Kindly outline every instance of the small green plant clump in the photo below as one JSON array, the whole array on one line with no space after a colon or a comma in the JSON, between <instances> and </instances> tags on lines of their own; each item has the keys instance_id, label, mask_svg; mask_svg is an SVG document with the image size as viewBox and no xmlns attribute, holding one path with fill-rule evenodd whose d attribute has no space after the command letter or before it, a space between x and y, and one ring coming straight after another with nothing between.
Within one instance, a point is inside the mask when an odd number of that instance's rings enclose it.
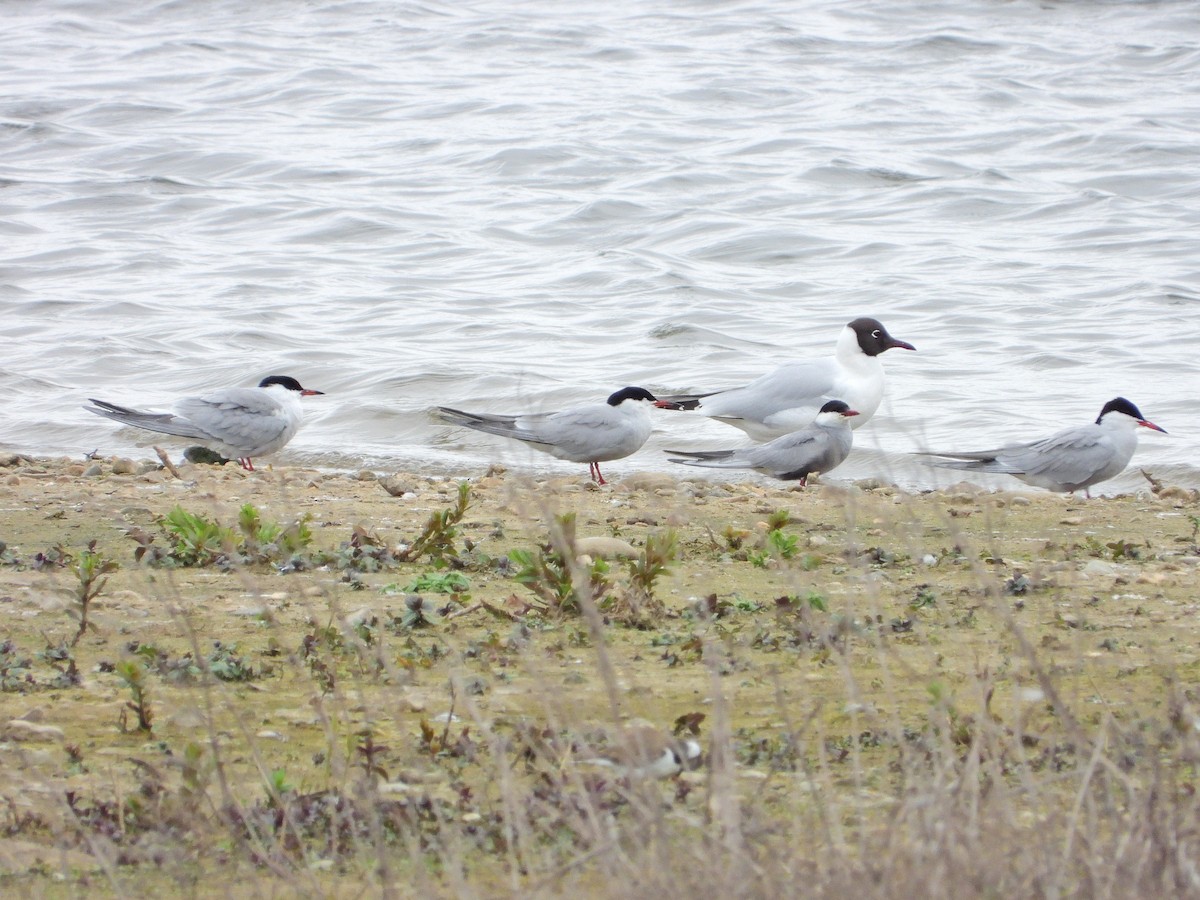
<instances>
[{"instance_id":1,"label":"small green plant clump","mask_svg":"<svg viewBox=\"0 0 1200 900\"><path fill-rule=\"evenodd\" d=\"M96 549L96 541L92 540L79 556L74 569L79 580L75 590L75 610L79 620L78 629L71 642L72 646L76 645L89 627L93 627L88 618L91 603L103 590L107 582L107 576L119 568L116 562L101 555Z\"/></svg>"},{"instance_id":2,"label":"small green plant clump","mask_svg":"<svg viewBox=\"0 0 1200 900\"><path fill-rule=\"evenodd\" d=\"M512 550L509 555L514 580L529 589L539 600L533 609L550 615L577 614L583 609L581 592L585 592L602 612L622 622L639 626L648 625L663 612L663 604L654 596L657 583L677 557L679 546L678 535L671 529L649 535L641 552L626 562L626 578L613 577L610 565L600 557L592 558L578 552L576 541L576 521L573 512L556 517L549 542L534 550Z\"/></svg>"},{"instance_id":3,"label":"small green plant clump","mask_svg":"<svg viewBox=\"0 0 1200 900\"><path fill-rule=\"evenodd\" d=\"M460 572L454 571L425 573L418 576L402 590L413 593L437 593L448 594L460 597L470 590L470 580Z\"/></svg>"},{"instance_id":4,"label":"small green plant clump","mask_svg":"<svg viewBox=\"0 0 1200 900\"><path fill-rule=\"evenodd\" d=\"M146 732L152 731L153 716L146 685L145 670L136 659L128 659L115 663L115 672L130 690L131 698L121 710L120 725L122 731L128 731L128 712L132 711L136 717L136 730Z\"/></svg>"},{"instance_id":5,"label":"small green plant clump","mask_svg":"<svg viewBox=\"0 0 1200 900\"><path fill-rule=\"evenodd\" d=\"M514 580L531 590L541 602L540 609L553 615L567 613L576 614L581 611L579 589L586 589L594 600L600 597L611 587L608 577L609 565L599 556L586 565L575 550L576 517L572 512L555 517L554 534L555 540L532 551L514 550L509 553Z\"/></svg>"},{"instance_id":6,"label":"small green plant clump","mask_svg":"<svg viewBox=\"0 0 1200 900\"><path fill-rule=\"evenodd\" d=\"M455 567L460 568L463 564L456 547L457 527L465 515L470 503L470 482L463 481L459 484L456 504L432 514L421 534L397 555L400 561L412 562L426 555L435 568Z\"/></svg>"},{"instance_id":7,"label":"small green plant clump","mask_svg":"<svg viewBox=\"0 0 1200 900\"><path fill-rule=\"evenodd\" d=\"M201 514L190 512L177 505L158 520L162 536L166 538L166 547L156 544L157 536L139 528L128 529L127 533L138 545L134 555L136 560L152 566L202 567L212 565L222 565L293 562L293 569L302 567L294 564L296 559L306 554L313 539L307 516L287 525L263 519L260 511L251 504L245 504L240 509L236 528L226 526Z\"/></svg>"}]
</instances>

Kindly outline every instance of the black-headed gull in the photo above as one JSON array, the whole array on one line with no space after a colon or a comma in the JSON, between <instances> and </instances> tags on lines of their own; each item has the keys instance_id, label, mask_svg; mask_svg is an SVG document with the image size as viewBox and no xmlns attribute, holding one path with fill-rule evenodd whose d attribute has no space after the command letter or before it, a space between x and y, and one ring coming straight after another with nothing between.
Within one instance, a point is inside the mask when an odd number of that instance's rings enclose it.
<instances>
[{"instance_id":1,"label":"black-headed gull","mask_svg":"<svg viewBox=\"0 0 1200 900\"><path fill-rule=\"evenodd\" d=\"M687 451L669 450L665 452L688 459L672 458L671 462L692 466L728 469L750 469L784 480L798 480L803 487L809 475L827 472L843 462L851 450L853 437L849 421L860 414L840 400L831 400L822 405L815 419L802 428L762 445L747 448L711 451Z\"/></svg>"},{"instance_id":2,"label":"black-headed gull","mask_svg":"<svg viewBox=\"0 0 1200 900\"><path fill-rule=\"evenodd\" d=\"M324 392L304 388L296 379L288 376L267 376L256 387L223 389L201 396L184 398L174 404L175 413L143 412L92 398L86 410L124 424L152 431L194 439L225 457L237 459L245 470L254 471L252 459L276 452L289 442L296 433L302 421L303 413L299 400L303 396L319 395Z\"/></svg>"},{"instance_id":3,"label":"black-headed gull","mask_svg":"<svg viewBox=\"0 0 1200 900\"><path fill-rule=\"evenodd\" d=\"M672 404L661 403L648 391L639 387L626 387L610 395L606 402L576 406L558 412L505 415L470 413L447 407L438 407L435 414L446 423L525 442L532 447L560 459L589 464L589 474L599 485L607 484L600 471L599 463L624 458L641 448L650 436L653 425L646 408L657 405L669 408Z\"/></svg>"},{"instance_id":4,"label":"black-headed gull","mask_svg":"<svg viewBox=\"0 0 1200 900\"><path fill-rule=\"evenodd\" d=\"M1147 420L1133 403L1120 396L1106 403L1095 422L1062 430L1048 437L1032 442L1008 445L994 450L970 452L929 452L920 454L929 464L940 467L982 472L1009 474L1028 484L1060 492L1083 490L1090 497L1089 487L1119 474L1128 464L1136 448L1138 426L1166 433L1165 429Z\"/></svg>"},{"instance_id":5,"label":"black-headed gull","mask_svg":"<svg viewBox=\"0 0 1200 900\"><path fill-rule=\"evenodd\" d=\"M839 335L834 356L814 360L790 362L742 387L708 394L676 395L663 398L683 409L694 409L718 421L740 428L755 440L766 441L786 435L811 422L822 405L832 399L842 400L860 413L852 427L857 428L869 420L879 407L884 392L884 372L878 356L891 348L916 349L910 344L892 337L877 319L864 317L849 322Z\"/></svg>"}]
</instances>

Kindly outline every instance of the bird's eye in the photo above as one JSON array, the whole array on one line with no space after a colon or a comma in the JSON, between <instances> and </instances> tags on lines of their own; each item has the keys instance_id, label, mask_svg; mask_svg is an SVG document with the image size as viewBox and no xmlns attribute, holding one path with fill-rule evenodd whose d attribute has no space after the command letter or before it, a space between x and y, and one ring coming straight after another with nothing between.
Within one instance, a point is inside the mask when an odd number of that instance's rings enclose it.
<instances>
[{"instance_id":1,"label":"bird's eye","mask_svg":"<svg viewBox=\"0 0 1200 900\"><path fill-rule=\"evenodd\" d=\"M878 338L882 335L881 334L880 330L876 329L871 333L871 337Z\"/></svg>"}]
</instances>

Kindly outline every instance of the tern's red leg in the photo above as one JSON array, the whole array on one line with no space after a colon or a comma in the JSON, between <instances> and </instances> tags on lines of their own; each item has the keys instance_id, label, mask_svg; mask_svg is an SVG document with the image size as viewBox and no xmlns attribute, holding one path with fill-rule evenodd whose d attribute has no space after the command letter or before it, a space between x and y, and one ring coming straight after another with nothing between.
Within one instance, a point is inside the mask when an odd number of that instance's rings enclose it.
<instances>
[{"instance_id":1,"label":"tern's red leg","mask_svg":"<svg viewBox=\"0 0 1200 900\"><path fill-rule=\"evenodd\" d=\"M255 471L252 462L251 458L247 457L245 458L241 458L238 460L243 469L247 471Z\"/></svg>"},{"instance_id":2,"label":"tern's red leg","mask_svg":"<svg viewBox=\"0 0 1200 900\"><path fill-rule=\"evenodd\" d=\"M600 470L598 463L591 463L594 468L596 482L600 485L606 485L607 483L603 477Z\"/></svg>"}]
</instances>

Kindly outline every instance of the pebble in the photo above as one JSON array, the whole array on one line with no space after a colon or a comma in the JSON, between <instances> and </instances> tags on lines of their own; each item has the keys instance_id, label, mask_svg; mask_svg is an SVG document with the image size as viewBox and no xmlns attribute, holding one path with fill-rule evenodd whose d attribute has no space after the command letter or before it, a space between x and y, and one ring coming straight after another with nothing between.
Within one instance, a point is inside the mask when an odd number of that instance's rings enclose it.
<instances>
[{"instance_id":1,"label":"pebble","mask_svg":"<svg viewBox=\"0 0 1200 900\"><path fill-rule=\"evenodd\" d=\"M114 458L112 461L112 470L114 474L121 475L132 475L137 473L138 467L131 459L125 458Z\"/></svg>"},{"instance_id":2,"label":"pebble","mask_svg":"<svg viewBox=\"0 0 1200 900\"><path fill-rule=\"evenodd\" d=\"M656 493L660 496L669 496L674 494L677 486L675 480L672 476L661 473L647 472L637 472L622 478L620 482L615 485L615 490L624 493L639 491L644 491Z\"/></svg>"},{"instance_id":3,"label":"pebble","mask_svg":"<svg viewBox=\"0 0 1200 900\"><path fill-rule=\"evenodd\" d=\"M395 475L377 479L378 483L389 495L401 497L403 499L408 499L415 498L416 495L410 483L407 479Z\"/></svg>"},{"instance_id":4,"label":"pebble","mask_svg":"<svg viewBox=\"0 0 1200 900\"><path fill-rule=\"evenodd\" d=\"M21 719L13 719L4 724L0 730L0 736L7 740L20 741L62 741L66 738L64 731L56 726L31 722Z\"/></svg>"},{"instance_id":5,"label":"pebble","mask_svg":"<svg viewBox=\"0 0 1200 900\"><path fill-rule=\"evenodd\" d=\"M1114 575L1125 571L1125 567L1117 564L1098 559L1094 559L1087 562L1083 567L1081 571L1086 575Z\"/></svg>"},{"instance_id":6,"label":"pebble","mask_svg":"<svg viewBox=\"0 0 1200 900\"><path fill-rule=\"evenodd\" d=\"M634 558L638 557L638 551L628 542L618 538L603 536L578 537L575 544L577 552L594 557L617 558Z\"/></svg>"},{"instance_id":7,"label":"pebble","mask_svg":"<svg viewBox=\"0 0 1200 900\"><path fill-rule=\"evenodd\" d=\"M85 477L95 477L99 476L104 472L101 466L97 464L93 464L83 471L82 476Z\"/></svg>"}]
</instances>

